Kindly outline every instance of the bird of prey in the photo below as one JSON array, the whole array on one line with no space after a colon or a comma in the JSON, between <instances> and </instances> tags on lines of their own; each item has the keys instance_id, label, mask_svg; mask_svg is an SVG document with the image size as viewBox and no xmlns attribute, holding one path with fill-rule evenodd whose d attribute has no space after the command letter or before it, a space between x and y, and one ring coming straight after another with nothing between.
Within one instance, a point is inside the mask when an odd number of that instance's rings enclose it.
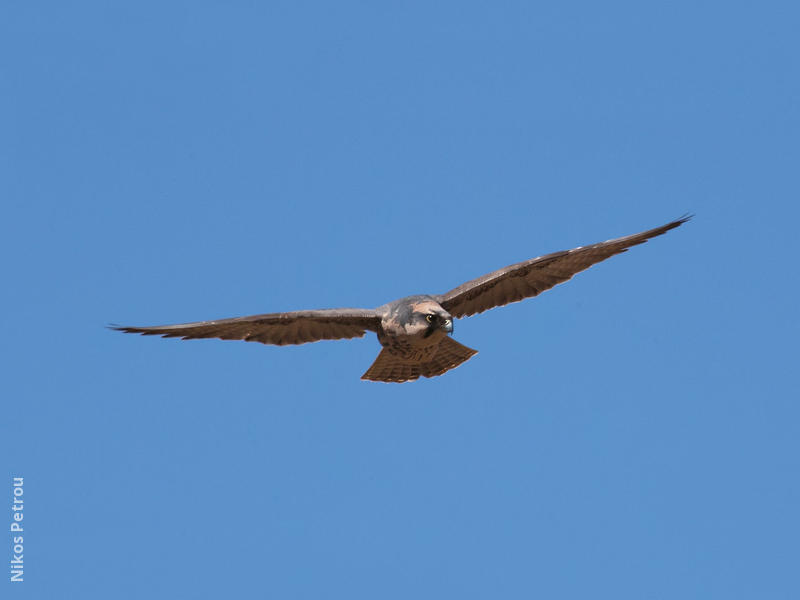
<instances>
[{"instance_id":1,"label":"bird of prey","mask_svg":"<svg viewBox=\"0 0 800 600\"><path fill-rule=\"evenodd\" d=\"M465 283L443 294L415 295L399 299L374 309L343 308L275 313L174 325L143 327L113 326L118 331L185 339L214 338L255 342L278 345L300 344L322 340L362 337L368 330L376 333L382 349L361 379L386 382L403 382L440 375L470 359L477 351L458 343L451 337L454 320L538 295L597 263L677 227L692 218L684 216L663 226L625 237L549 254L511 265Z\"/></svg>"}]
</instances>

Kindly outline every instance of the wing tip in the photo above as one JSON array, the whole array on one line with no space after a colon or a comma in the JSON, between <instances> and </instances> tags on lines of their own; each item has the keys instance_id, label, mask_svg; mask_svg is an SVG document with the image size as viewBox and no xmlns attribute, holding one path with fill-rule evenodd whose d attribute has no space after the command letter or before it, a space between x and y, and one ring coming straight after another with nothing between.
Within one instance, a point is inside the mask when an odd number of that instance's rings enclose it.
<instances>
[{"instance_id":1,"label":"wing tip","mask_svg":"<svg viewBox=\"0 0 800 600\"><path fill-rule=\"evenodd\" d=\"M180 334L171 334L168 332L153 330L153 328L143 327L122 326L115 324L109 324L104 327L110 330L129 334L152 335L160 335L163 337L176 337Z\"/></svg>"},{"instance_id":2,"label":"wing tip","mask_svg":"<svg viewBox=\"0 0 800 600\"><path fill-rule=\"evenodd\" d=\"M687 212L682 215L670 223L671 228L677 227L692 220L695 216L695 213Z\"/></svg>"},{"instance_id":3,"label":"wing tip","mask_svg":"<svg viewBox=\"0 0 800 600\"><path fill-rule=\"evenodd\" d=\"M134 333L136 328L125 326L120 325L115 323L110 323L106 325L105 324L105 328L109 330L122 332L125 333Z\"/></svg>"},{"instance_id":4,"label":"wing tip","mask_svg":"<svg viewBox=\"0 0 800 600\"><path fill-rule=\"evenodd\" d=\"M616 253L621 253L634 246L642 244L654 238L662 235L690 221L695 215L692 213L684 213L682 216L662 226L621 238L611 239L593 246L599 246L610 243L621 242L626 243L625 247ZM573 249L568 252L573 252Z\"/></svg>"},{"instance_id":5,"label":"wing tip","mask_svg":"<svg viewBox=\"0 0 800 600\"><path fill-rule=\"evenodd\" d=\"M685 213L673 221L672 221L662 226L646 232L648 239L659 236L688 222L695 216L694 213Z\"/></svg>"}]
</instances>

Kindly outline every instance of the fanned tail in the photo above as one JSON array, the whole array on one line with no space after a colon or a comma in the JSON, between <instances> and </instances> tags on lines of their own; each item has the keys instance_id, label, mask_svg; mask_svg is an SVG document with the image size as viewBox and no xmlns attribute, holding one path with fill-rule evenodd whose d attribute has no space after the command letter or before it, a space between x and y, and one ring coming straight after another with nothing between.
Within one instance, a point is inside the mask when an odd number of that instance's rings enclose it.
<instances>
[{"instance_id":1,"label":"fanned tail","mask_svg":"<svg viewBox=\"0 0 800 600\"><path fill-rule=\"evenodd\" d=\"M368 370L362 375L362 379L367 380L399 383L418 379L420 376L431 377L440 375L453 368L457 367L477 353L477 351L461 344L449 337L444 337L438 346L432 358L425 362L421 362L405 359L388 351L387 349L383 349Z\"/></svg>"},{"instance_id":2,"label":"fanned tail","mask_svg":"<svg viewBox=\"0 0 800 600\"><path fill-rule=\"evenodd\" d=\"M391 354L388 349L383 348L369 369L362 375L361 379L365 380L389 382L403 382L418 379L421 374L421 363L410 362L396 355Z\"/></svg>"},{"instance_id":3,"label":"fanned tail","mask_svg":"<svg viewBox=\"0 0 800 600\"><path fill-rule=\"evenodd\" d=\"M422 365L422 375L426 377L432 377L440 375L453 368L458 366L475 355L478 351L460 344L449 336L444 338L439 345L436 353L432 359Z\"/></svg>"}]
</instances>

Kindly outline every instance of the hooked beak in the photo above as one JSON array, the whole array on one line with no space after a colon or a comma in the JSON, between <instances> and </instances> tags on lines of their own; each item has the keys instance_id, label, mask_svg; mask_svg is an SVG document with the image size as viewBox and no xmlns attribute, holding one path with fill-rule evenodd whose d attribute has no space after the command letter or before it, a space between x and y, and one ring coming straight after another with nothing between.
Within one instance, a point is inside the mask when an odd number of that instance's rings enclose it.
<instances>
[{"instance_id":1,"label":"hooked beak","mask_svg":"<svg viewBox=\"0 0 800 600\"><path fill-rule=\"evenodd\" d=\"M451 318L449 318L444 321L443 330L447 333L449 334L453 332L453 322Z\"/></svg>"}]
</instances>

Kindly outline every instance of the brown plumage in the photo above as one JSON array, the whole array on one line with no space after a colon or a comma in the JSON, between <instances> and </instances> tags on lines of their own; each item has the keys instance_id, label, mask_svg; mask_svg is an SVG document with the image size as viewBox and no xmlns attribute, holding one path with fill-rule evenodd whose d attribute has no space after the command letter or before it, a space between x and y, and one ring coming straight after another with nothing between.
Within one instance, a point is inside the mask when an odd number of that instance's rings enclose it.
<instances>
[{"instance_id":1,"label":"brown plumage","mask_svg":"<svg viewBox=\"0 0 800 600\"><path fill-rule=\"evenodd\" d=\"M362 378L375 381L402 382L440 375L471 358L477 351L460 344L448 336L453 331L453 319L469 316L492 308L535 296L599 262L679 226L691 218L686 216L660 227L629 236L538 257L503 268L463 284L444 294L411 296L394 301L373 310L346 308L276 313L184 324L149 327L112 327L119 331L185 339L213 338L250 341L276 345L299 344L322 340L361 337L369 330L376 332L383 349Z\"/></svg>"}]
</instances>

